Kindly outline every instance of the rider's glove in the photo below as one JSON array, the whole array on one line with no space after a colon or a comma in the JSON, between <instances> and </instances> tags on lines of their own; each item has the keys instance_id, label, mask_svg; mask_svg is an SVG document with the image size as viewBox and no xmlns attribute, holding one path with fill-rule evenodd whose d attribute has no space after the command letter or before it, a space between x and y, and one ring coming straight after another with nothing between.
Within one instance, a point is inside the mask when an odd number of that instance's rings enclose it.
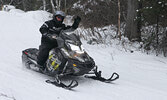
<instances>
[{"instance_id":1,"label":"rider's glove","mask_svg":"<svg viewBox=\"0 0 167 100\"><path fill-rule=\"evenodd\" d=\"M78 16L74 19L74 23L75 23L79 24L81 20L82 19Z\"/></svg>"},{"instance_id":2,"label":"rider's glove","mask_svg":"<svg viewBox=\"0 0 167 100\"><path fill-rule=\"evenodd\" d=\"M78 15L75 19L74 17L74 22L72 26L73 29L77 29L79 24L81 20L81 19Z\"/></svg>"},{"instance_id":3,"label":"rider's glove","mask_svg":"<svg viewBox=\"0 0 167 100\"><path fill-rule=\"evenodd\" d=\"M58 35L54 34L44 33L43 36L49 38L50 40L54 40L57 39Z\"/></svg>"}]
</instances>

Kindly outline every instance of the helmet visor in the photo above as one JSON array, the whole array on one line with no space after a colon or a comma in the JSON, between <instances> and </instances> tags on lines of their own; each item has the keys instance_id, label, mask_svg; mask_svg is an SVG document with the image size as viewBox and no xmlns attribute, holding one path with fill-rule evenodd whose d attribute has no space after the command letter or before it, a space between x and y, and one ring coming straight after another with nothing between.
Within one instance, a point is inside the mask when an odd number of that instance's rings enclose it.
<instances>
[{"instance_id":1,"label":"helmet visor","mask_svg":"<svg viewBox=\"0 0 167 100\"><path fill-rule=\"evenodd\" d=\"M63 21L64 17L62 16L55 16L57 21Z\"/></svg>"}]
</instances>

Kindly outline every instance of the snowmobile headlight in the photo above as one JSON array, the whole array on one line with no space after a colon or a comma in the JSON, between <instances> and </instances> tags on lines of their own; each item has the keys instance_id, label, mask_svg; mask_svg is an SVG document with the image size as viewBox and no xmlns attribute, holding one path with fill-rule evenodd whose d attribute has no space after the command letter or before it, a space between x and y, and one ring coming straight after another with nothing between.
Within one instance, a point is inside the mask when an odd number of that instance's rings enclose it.
<instances>
[{"instance_id":1,"label":"snowmobile headlight","mask_svg":"<svg viewBox=\"0 0 167 100\"><path fill-rule=\"evenodd\" d=\"M84 62L84 60L81 55L83 54L75 52L72 56L72 58L78 59L79 61Z\"/></svg>"},{"instance_id":2,"label":"snowmobile headlight","mask_svg":"<svg viewBox=\"0 0 167 100\"><path fill-rule=\"evenodd\" d=\"M74 51L68 52L66 49L62 48L61 49L64 53L65 55L71 58L77 58L79 60L84 61L79 57L84 53L78 53Z\"/></svg>"},{"instance_id":3,"label":"snowmobile headlight","mask_svg":"<svg viewBox=\"0 0 167 100\"><path fill-rule=\"evenodd\" d=\"M79 46L69 43L70 46L72 51L76 51L75 52L80 54L84 53L83 47L81 46Z\"/></svg>"},{"instance_id":4,"label":"snowmobile headlight","mask_svg":"<svg viewBox=\"0 0 167 100\"><path fill-rule=\"evenodd\" d=\"M84 56L85 52L82 46L78 46L71 43L68 43L68 45L71 49L71 51L65 50L67 49L61 48L61 49L66 55L67 56L70 58L76 59L82 62L84 62L84 60L82 56L83 54Z\"/></svg>"}]
</instances>

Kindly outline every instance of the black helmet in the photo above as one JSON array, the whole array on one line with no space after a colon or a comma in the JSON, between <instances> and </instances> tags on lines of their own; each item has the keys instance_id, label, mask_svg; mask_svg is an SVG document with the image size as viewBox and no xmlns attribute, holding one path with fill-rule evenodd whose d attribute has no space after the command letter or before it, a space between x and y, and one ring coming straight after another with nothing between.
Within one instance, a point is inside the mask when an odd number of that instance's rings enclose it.
<instances>
[{"instance_id":1,"label":"black helmet","mask_svg":"<svg viewBox=\"0 0 167 100\"><path fill-rule=\"evenodd\" d=\"M65 17L65 13L62 11L56 11L53 16L54 21L59 22L61 22L62 23Z\"/></svg>"}]
</instances>

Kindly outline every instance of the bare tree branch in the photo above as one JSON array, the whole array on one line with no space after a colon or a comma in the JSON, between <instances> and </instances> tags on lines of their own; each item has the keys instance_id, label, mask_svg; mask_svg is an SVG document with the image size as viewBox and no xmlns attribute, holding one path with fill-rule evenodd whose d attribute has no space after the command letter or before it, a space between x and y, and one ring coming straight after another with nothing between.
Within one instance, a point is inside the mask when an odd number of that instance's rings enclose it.
<instances>
[{"instance_id":1,"label":"bare tree branch","mask_svg":"<svg viewBox=\"0 0 167 100\"><path fill-rule=\"evenodd\" d=\"M10 6L13 2L13 0L11 0L9 4Z\"/></svg>"},{"instance_id":2,"label":"bare tree branch","mask_svg":"<svg viewBox=\"0 0 167 100\"><path fill-rule=\"evenodd\" d=\"M52 8L52 13L56 12L55 11L55 6L53 2L53 0L50 0L50 1Z\"/></svg>"}]
</instances>

